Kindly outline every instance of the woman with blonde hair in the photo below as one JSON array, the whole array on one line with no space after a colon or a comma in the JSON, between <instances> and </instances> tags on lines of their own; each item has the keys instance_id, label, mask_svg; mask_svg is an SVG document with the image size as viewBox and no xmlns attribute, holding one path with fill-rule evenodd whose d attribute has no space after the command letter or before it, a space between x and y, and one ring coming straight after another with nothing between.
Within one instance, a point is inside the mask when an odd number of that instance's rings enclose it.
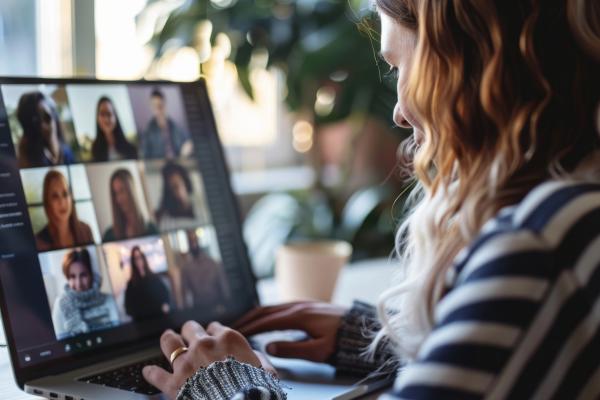
<instances>
[{"instance_id":1,"label":"woman with blonde hair","mask_svg":"<svg viewBox=\"0 0 600 400\"><path fill-rule=\"evenodd\" d=\"M43 203L48 222L46 226L36 234L36 243L38 251L46 251L90 244L94 242L93 235L90 227L85 223L79 220L77 214L75 204L71 190L66 178L58 170L50 170L45 176L43 184Z\"/></svg>"},{"instance_id":2,"label":"woman with blonde hair","mask_svg":"<svg viewBox=\"0 0 600 400\"><path fill-rule=\"evenodd\" d=\"M119 169L112 174L109 187L111 198L112 219L113 223L112 227L108 228L103 237L104 242L131 238L157 234L158 230L152 222L146 220L142 213L141 206L134 183L133 177L130 171L126 169Z\"/></svg>"},{"instance_id":3,"label":"woman with blonde hair","mask_svg":"<svg viewBox=\"0 0 600 400\"><path fill-rule=\"evenodd\" d=\"M397 78L398 101L393 115L397 125L413 129L415 134L402 145L401 169L419 183L411 198L412 210L398 231L397 253L401 266L397 283L381 295L377 309L358 303L350 310L324 303L294 303L255 310L236 326L245 335L268 330L302 329L314 339L297 343L272 343L266 348L270 355L328 361L343 370L366 372L395 365L399 375L392 391L381 399L596 399L600 397L600 2L587 0L373 0L381 21L381 54L391 66L390 75ZM173 375L155 366L144 368L144 377L174 399L204 399L206 391L224 393L210 399L286 398L283 389L259 367L271 368L253 352L241 334L213 322L206 329L194 322L187 322L179 335L167 330L160 341L167 357L182 346L192 349L176 357ZM371 339L363 335L365 326L372 331Z\"/></svg>"}]
</instances>

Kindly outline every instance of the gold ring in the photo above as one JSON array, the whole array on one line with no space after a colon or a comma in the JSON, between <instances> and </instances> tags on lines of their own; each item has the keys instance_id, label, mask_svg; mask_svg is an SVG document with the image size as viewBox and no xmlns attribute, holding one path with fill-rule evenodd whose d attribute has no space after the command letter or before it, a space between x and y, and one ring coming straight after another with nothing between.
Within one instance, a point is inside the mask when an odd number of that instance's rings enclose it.
<instances>
[{"instance_id":1,"label":"gold ring","mask_svg":"<svg viewBox=\"0 0 600 400\"><path fill-rule=\"evenodd\" d=\"M172 368L173 368L173 364L175 359L180 355L183 353L188 351L188 348L186 347L181 347L172 352L172 353L170 357L170 363Z\"/></svg>"}]
</instances>

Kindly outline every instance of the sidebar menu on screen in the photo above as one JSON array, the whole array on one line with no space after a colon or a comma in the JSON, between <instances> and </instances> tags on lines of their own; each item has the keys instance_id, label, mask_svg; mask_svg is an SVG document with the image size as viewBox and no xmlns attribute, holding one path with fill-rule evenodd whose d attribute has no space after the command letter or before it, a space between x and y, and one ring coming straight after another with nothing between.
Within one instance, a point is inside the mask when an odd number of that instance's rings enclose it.
<instances>
[{"instance_id":1,"label":"sidebar menu on screen","mask_svg":"<svg viewBox=\"0 0 600 400\"><path fill-rule=\"evenodd\" d=\"M26 233L27 209L22 194L22 189L20 183L17 160L6 113L4 106L0 100L0 236L2 240L0 243L0 253L2 259L9 259L15 257L15 251L18 251L19 244L9 239L16 236L21 236Z\"/></svg>"},{"instance_id":2,"label":"sidebar menu on screen","mask_svg":"<svg viewBox=\"0 0 600 400\"><path fill-rule=\"evenodd\" d=\"M52 355L45 352L34 351L42 344L55 341L50 313L47 306L46 293L40 268L34 238L19 172L17 157L2 96L0 96L0 284L8 313L9 321L4 320L5 328L10 327L21 365L25 366Z\"/></svg>"}]
</instances>

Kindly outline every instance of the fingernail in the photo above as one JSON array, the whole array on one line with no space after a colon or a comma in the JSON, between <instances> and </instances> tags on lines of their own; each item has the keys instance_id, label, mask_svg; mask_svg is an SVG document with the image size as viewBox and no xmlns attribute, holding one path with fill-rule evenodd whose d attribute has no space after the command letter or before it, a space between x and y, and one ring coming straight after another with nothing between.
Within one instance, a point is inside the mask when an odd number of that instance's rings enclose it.
<instances>
[{"instance_id":1,"label":"fingernail","mask_svg":"<svg viewBox=\"0 0 600 400\"><path fill-rule=\"evenodd\" d=\"M272 343L269 343L266 348L266 352L271 355L274 355L276 353L277 349L277 348L276 344Z\"/></svg>"}]
</instances>

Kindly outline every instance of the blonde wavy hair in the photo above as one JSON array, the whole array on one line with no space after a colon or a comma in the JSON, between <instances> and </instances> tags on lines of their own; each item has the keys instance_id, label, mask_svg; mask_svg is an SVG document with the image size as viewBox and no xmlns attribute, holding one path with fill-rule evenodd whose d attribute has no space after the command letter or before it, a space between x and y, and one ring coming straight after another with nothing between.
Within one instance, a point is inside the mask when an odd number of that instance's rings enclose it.
<instances>
[{"instance_id":1,"label":"blonde wavy hair","mask_svg":"<svg viewBox=\"0 0 600 400\"><path fill-rule=\"evenodd\" d=\"M382 339L389 337L402 357L411 359L415 357L421 344L434 325L433 314L436 305L444 295L446 277L457 254L476 238L485 223L503 207L519 203L532 188L548 179L579 179L600 180L600 144L598 107L600 102L600 2L585 0L374 0L375 10L418 32L413 65L407 88L409 107L424 125L426 140L418 152L412 138L401 146L401 169L411 171L418 184L410 199L412 210L397 232L396 254L402 266L395 285L381 295L378 308L383 327L370 349L375 350Z\"/></svg>"}]
</instances>

